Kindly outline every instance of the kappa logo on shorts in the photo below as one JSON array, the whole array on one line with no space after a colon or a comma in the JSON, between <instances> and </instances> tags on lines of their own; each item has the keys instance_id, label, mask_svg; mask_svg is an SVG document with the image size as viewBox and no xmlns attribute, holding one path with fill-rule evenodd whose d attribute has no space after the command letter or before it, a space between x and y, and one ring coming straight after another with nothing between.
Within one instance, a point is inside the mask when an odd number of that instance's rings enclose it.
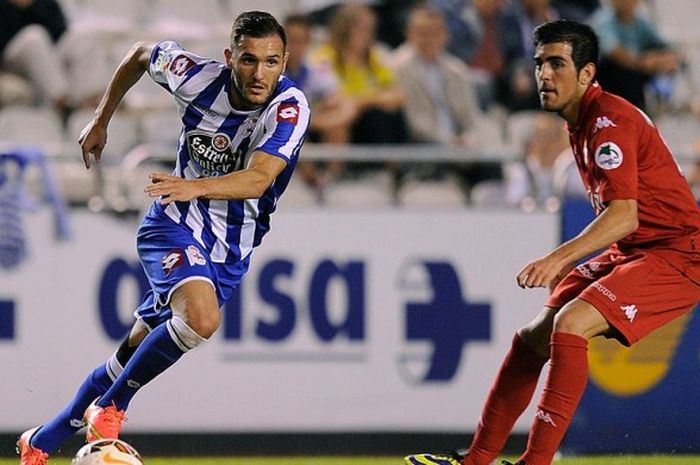
<instances>
[{"instance_id":1,"label":"kappa logo on shorts","mask_svg":"<svg viewBox=\"0 0 700 465\"><path fill-rule=\"evenodd\" d=\"M299 111L299 107L297 103L283 103L279 105L277 116L277 122L287 122L296 125L298 122Z\"/></svg>"},{"instance_id":2,"label":"kappa logo on shorts","mask_svg":"<svg viewBox=\"0 0 700 465\"><path fill-rule=\"evenodd\" d=\"M206 265L206 260L199 249L192 245L187 247L185 252L187 256L190 266L199 265Z\"/></svg>"},{"instance_id":3,"label":"kappa logo on shorts","mask_svg":"<svg viewBox=\"0 0 700 465\"><path fill-rule=\"evenodd\" d=\"M162 267L167 277L173 270L183 265L184 264L183 253L181 249L173 249L164 255L162 259L161 258Z\"/></svg>"},{"instance_id":4,"label":"kappa logo on shorts","mask_svg":"<svg viewBox=\"0 0 700 465\"><path fill-rule=\"evenodd\" d=\"M620 306L621 310L624 311L626 318L631 322L633 322L635 317L638 310L635 304L630 304L632 305L624 305Z\"/></svg>"}]
</instances>

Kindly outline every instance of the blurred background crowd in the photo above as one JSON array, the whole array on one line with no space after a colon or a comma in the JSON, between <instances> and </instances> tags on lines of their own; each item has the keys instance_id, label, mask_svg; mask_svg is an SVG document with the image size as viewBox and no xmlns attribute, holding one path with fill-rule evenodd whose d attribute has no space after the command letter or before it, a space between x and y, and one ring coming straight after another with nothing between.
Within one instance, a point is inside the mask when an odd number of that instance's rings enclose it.
<instances>
[{"instance_id":1,"label":"blurred background crowd","mask_svg":"<svg viewBox=\"0 0 700 465\"><path fill-rule=\"evenodd\" d=\"M76 138L92 114L115 67L135 41L175 40L194 53L222 60L234 15L252 7L274 13L286 26L290 56L286 74L306 92L313 110L310 136L294 181L282 202L291 206L415 206L429 208L494 207L557 210L562 195L583 195L561 119L539 111L533 69L531 31L544 21L562 18L590 23L602 39L598 78L603 88L623 96L652 116L680 161L692 186L700 185L700 172L694 158L700 150L700 30L692 23L700 11L698 0L385 0L365 1L281 0L211 0L0 0L0 151L32 146L46 154L59 190L70 205L117 212L140 211L148 201L142 193L146 170L173 162L180 126L170 95L145 77L132 89L110 126L109 143L99 169L88 172L83 169ZM34 192L45 187L45 179L28 169L22 184ZM0 161L0 190L9 167Z\"/></svg>"}]
</instances>

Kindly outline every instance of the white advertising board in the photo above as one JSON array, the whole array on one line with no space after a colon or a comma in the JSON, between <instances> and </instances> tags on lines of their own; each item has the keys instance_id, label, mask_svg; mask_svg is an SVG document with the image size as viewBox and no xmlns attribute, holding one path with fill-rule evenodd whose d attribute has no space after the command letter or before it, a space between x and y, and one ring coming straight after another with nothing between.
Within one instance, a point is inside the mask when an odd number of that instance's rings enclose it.
<instances>
[{"instance_id":1,"label":"white advertising board","mask_svg":"<svg viewBox=\"0 0 700 465\"><path fill-rule=\"evenodd\" d=\"M544 290L521 290L515 283L515 275L526 262L547 252L557 242L557 216L544 213L457 211L436 212L401 210L354 211L302 210L275 213L272 230L255 253L240 293L225 309L221 327L215 336L141 391L130 407L127 431L189 432L208 431L246 432L421 431L430 432L471 431L475 427L483 401L515 330L538 312L546 295ZM73 241L60 243L53 240L51 219L47 213L26 217L29 256L16 270L0 270L0 301L4 302L5 337L0 339L0 431L14 432L45 421L62 407L88 372L113 352L143 292L135 250L136 223L79 211L72 216ZM526 431L534 412L531 408L516 425L516 431Z\"/></svg>"}]
</instances>

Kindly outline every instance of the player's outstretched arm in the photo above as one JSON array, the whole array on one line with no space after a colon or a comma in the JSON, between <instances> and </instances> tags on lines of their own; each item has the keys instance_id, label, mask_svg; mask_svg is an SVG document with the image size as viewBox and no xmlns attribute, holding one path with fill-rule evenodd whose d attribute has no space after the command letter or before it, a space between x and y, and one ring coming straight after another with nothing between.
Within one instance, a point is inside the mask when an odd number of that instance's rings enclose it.
<instances>
[{"instance_id":1,"label":"player's outstretched arm","mask_svg":"<svg viewBox=\"0 0 700 465\"><path fill-rule=\"evenodd\" d=\"M257 150L253 155L247 168L223 176L188 180L165 173L152 173L148 176L152 183L145 188L145 192L151 197L162 197L161 204L168 204L174 201L189 201L195 198L200 198L216 200L228 200L260 198L271 185L279 174L286 166L287 162L281 158Z\"/></svg>"},{"instance_id":2,"label":"player's outstretched arm","mask_svg":"<svg viewBox=\"0 0 700 465\"><path fill-rule=\"evenodd\" d=\"M102 152L107 142L107 128L111 117L128 90L138 81L149 66L150 55L154 45L138 42L130 50L117 68L110 81L104 95L95 112L95 117L82 131L78 141L81 147L84 164L88 170L90 166L91 154L97 163L100 159Z\"/></svg>"},{"instance_id":3,"label":"player's outstretched arm","mask_svg":"<svg viewBox=\"0 0 700 465\"><path fill-rule=\"evenodd\" d=\"M632 199L610 201L601 214L582 231L579 235L563 244L547 255L529 263L519 272L516 278L518 285L523 288L546 287L553 283L565 268L596 251L607 247L635 231L638 225L637 201Z\"/></svg>"}]
</instances>

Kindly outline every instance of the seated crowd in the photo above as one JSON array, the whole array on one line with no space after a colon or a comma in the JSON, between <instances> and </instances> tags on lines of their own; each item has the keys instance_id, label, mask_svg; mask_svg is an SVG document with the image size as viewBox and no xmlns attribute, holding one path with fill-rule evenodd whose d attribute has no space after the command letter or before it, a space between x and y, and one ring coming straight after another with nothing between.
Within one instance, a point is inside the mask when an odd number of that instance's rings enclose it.
<instances>
[{"instance_id":1,"label":"seated crowd","mask_svg":"<svg viewBox=\"0 0 700 465\"><path fill-rule=\"evenodd\" d=\"M389 204L402 204L402 193L418 183L439 187L438 192L458 192L458 205L481 205L556 209L562 193L580 194L563 124L540 111L533 70L531 32L541 22L563 18L592 23L602 40L599 79L603 87L623 96L654 117L670 112L692 112L692 95L680 98L687 106L673 105L676 84L686 65L681 48L664 41L652 19L653 3L636 0L581 1L561 0L433 0L346 2L311 2L314 8L305 8L305 1L276 2L288 35L289 58L286 75L304 89L312 108L311 132L307 145L332 146L341 156L301 161L293 187L317 204L335 204L342 186L379 185ZM6 113L21 106L51 109L70 137L75 137L75 126L94 108L126 43L137 40L144 25L87 27L83 14L93 0L0 0L0 113ZM129 143L113 156L117 165L122 154L140 144L156 141L174 144L174 138L155 135L161 129L172 131L172 117L162 116L168 109L167 97L136 87L121 111L132 122ZM197 53L217 57L214 44L226 44L225 32L213 27L204 35L192 25L180 38L176 28L152 31L142 40L177 39ZM403 162L395 157L382 158L382 148L406 144L419 148L426 159ZM359 162L342 156L342 147L359 147L379 154ZM244 2L214 0L209 3L222 12ZM150 18L160 18L158 0L140 2L153 8ZM690 173L689 181L700 184L700 168ZM4 130L0 114L0 141L13 140ZM460 159L435 155L443 152L464 154ZM178 12L177 6L170 6L168 13Z\"/></svg>"}]
</instances>

